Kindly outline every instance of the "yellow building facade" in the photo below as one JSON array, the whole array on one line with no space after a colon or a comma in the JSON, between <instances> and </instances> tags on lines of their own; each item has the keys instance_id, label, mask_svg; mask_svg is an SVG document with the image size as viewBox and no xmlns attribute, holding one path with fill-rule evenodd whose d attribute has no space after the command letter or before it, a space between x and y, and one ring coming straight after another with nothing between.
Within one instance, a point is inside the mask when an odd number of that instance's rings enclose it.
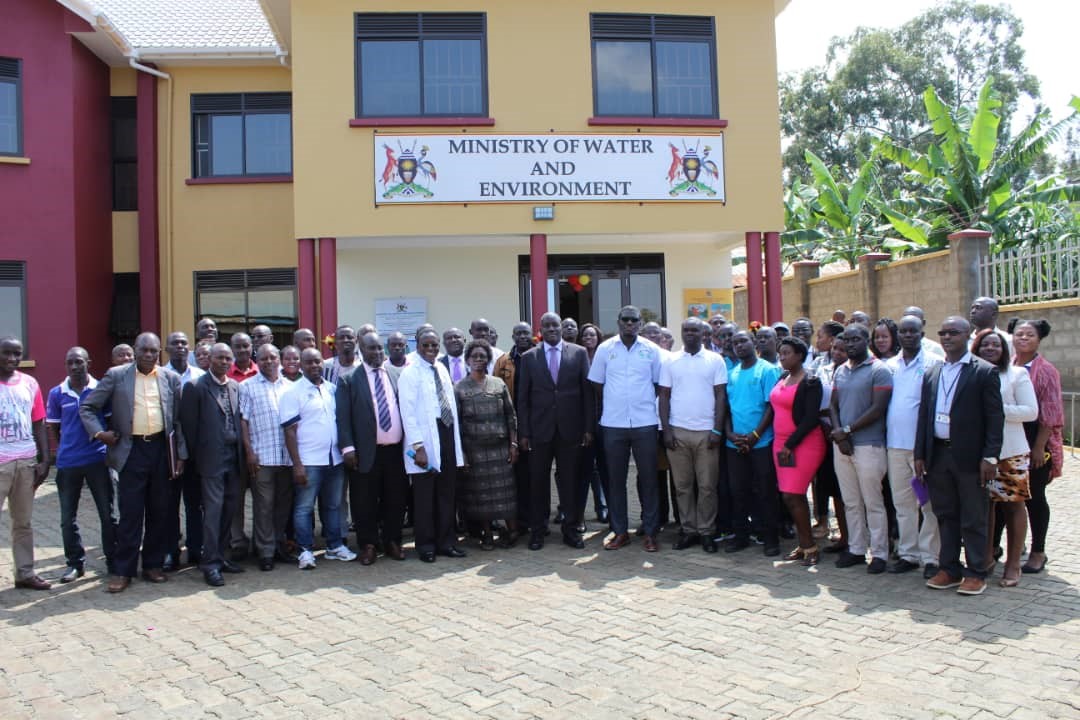
<instances>
[{"instance_id":1,"label":"yellow building facade","mask_svg":"<svg viewBox=\"0 0 1080 720\"><path fill-rule=\"evenodd\" d=\"M385 0L261 0L258 5L277 47L234 53L163 53L153 62L157 137L157 274L161 328L191 330L200 314L217 317L225 332L269 320L280 340L299 325L326 335L339 323L378 322L381 333L395 327L390 307L407 303L412 314L442 329L485 317L508 339L512 324L550 309L613 332L618 308L628 302L673 328L687 314L687 290L731 290L731 250L761 251L761 237L783 225L774 19L785 3L777 0L645 2L641 0L460 3L438 0L407 6ZM114 216L114 270L139 270L146 294L148 267L135 213L116 212ZM118 96L133 94L138 69L113 67L112 92ZM466 147L494 148L515 141L534 140L533 152L464 151ZM582 148L604 142L625 152L570 152L572 141Z\"/></svg>"}]
</instances>

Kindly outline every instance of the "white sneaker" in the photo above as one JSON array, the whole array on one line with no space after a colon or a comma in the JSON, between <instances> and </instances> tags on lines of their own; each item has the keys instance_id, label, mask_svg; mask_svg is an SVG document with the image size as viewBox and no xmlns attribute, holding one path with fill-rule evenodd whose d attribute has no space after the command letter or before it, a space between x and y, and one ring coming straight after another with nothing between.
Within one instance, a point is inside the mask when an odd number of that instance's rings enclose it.
<instances>
[{"instance_id":1,"label":"white sneaker","mask_svg":"<svg viewBox=\"0 0 1080 720\"><path fill-rule=\"evenodd\" d=\"M353 552L344 544L334 549L327 549L324 555L325 559L334 560L346 561L346 562L355 560L357 555Z\"/></svg>"},{"instance_id":2,"label":"white sneaker","mask_svg":"<svg viewBox=\"0 0 1080 720\"><path fill-rule=\"evenodd\" d=\"M298 557L298 568L302 570L309 569L314 569L316 566L315 558L312 552L308 550L304 550Z\"/></svg>"}]
</instances>

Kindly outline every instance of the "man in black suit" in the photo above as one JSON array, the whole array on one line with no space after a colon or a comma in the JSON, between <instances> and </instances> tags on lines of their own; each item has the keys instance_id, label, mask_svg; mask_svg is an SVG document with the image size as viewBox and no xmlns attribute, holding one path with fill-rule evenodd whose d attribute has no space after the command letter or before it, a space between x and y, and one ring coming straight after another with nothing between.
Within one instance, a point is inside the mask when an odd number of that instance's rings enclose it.
<instances>
[{"instance_id":1,"label":"man in black suit","mask_svg":"<svg viewBox=\"0 0 1080 720\"><path fill-rule=\"evenodd\" d=\"M203 508L203 544L200 556L200 566L207 584L216 587L224 585L222 572L239 573L242 569L224 557L223 544L227 542L232 519L240 494L241 476L245 471L242 449L239 383L227 377L234 359L230 345L218 343L211 347L210 371L186 388L181 398L181 422L186 437L190 439L190 456L200 478Z\"/></svg>"},{"instance_id":2,"label":"man in black suit","mask_svg":"<svg viewBox=\"0 0 1080 720\"><path fill-rule=\"evenodd\" d=\"M336 416L339 444L346 469L361 565L371 565L376 561L380 519L386 556L396 560L405 560L401 534L409 485L403 462L403 431L397 398L399 370L391 365L384 366L383 348L378 335L372 331L359 339L362 365L339 377L336 389Z\"/></svg>"},{"instance_id":3,"label":"man in black suit","mask_svg":"<svg viewBox=\"0 0 1080 720\"><path fill-rule=\"evenodd\" d=\"M933 589L957 588L959 594L977 595L985 591L987 570L988 496L987 483L994 478L1003 436L1004 417L998 370L968 351L969 321L953 315L944 321L938 334L946 356L944 364L932 366L924 375L914 455L915 474L926 479L940 531L941 547L938 573L926 582ZM967 562L964 568L960 562L961 540L965 549Z\"/></svg>"},{"instance_id":4,"label":"man in black suit","mask_svg":"<svg viewBox=\"0 0 1080 720\"><path fill-rule=\"evenodd\" d=\"M550 483L552 459L556 460L559 501L565 513L562 529L564 543L575 548L584 548L584 543L577 529L582 521L583 507L577 503L581 449L592 443L592 428L589 422L595 415L595 396L588 382L589 362L587 351L581 346L566 343L562 338L560 316L547 312L541 319L542 343L523 354L518 382L520 404L518 408L520 449L530 451L530 550L540 550L543 546L551 504Z\"/></svg>"}]
</instances>

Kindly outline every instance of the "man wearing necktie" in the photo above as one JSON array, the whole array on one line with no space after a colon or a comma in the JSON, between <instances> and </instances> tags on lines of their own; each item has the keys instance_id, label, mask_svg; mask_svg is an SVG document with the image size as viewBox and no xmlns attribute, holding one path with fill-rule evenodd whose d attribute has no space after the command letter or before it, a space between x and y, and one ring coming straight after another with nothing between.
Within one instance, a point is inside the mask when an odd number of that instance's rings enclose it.
<instances>
[{"instance_id":1,"label":"man wearing necktie","mask_svg":"<svg viewBox=\"0 0 1080 720\"><path fill-rule=\"evenodd\" d=\"M339 377L336 392L336 412L339 442L349 483L360 561L364 566L375 563L381 522L385 554L392 559L401 560L405 558L401 537L408 487L404 464L402 443L404 434L398 402L398 381L400 369L384 364L382 343L376 333L368 333L359 339L362 364L354 370Z\"/></svg>"},{"instance_id":2,"label":"man wearing necktie","mask_svg":"<svg viewBox=\"0 0 1080 720\"><path fill-rule=\"evenodd\" d=\"M465 345L464 333L456 327L446 330L443 334L443 346L446 353L438 359L448 370L452 382L454 386L468 374L463 353Z\"/></svg>"},{"instance_id":3,"label":"man wearing necktie","mask_svg":"<svg viewBox=\"0 0 1080 720\"><path fill-rule=\"evenodd\" d=\"M423 562L435 562L436 553L449 557L463 557L467 554L456 546L455 523L455 487L457 468L464 465L452 383L446 367L437 360L440 336L432 329L424 329L418 333L417 361L407 366L402 372L398 383L400 411L404 433L405 468L412 481L414 493L414 531L416 548Z\"/></svg>"},{"instance_id":4,"label":"man wearing necktie","mask_svg":"<svg viewBox=\"0 0 1080 720\"><path fill-rule=\"evenodd\" d=\"M519 440L522 450L530 450L530 549L539 551L543 546L551 507L550 488L552 459L556 462L559 500L565 514L562 529L564 543L579 550L585 544L576 529L582 521L583 506L577 502L581 451L592 442L591 420L595 411L595 396L588 382L589 363L587 351L581 346L568 343L562 339L561 318L553 313L547 313L541 317L542 343L523 354L521 365L518 395Z\"/></svg>"}]
</instances>

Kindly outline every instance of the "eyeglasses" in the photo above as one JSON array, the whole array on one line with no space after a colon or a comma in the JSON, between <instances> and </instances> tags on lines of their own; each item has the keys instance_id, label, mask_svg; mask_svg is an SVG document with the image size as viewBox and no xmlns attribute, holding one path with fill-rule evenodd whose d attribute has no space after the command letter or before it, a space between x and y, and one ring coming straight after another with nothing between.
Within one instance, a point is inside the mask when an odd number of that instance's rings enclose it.
<instances>
[{"instance_id":1,"label":"eyeglasses","mask_svg":"<svg viewBox=\"0 0 1080 720\"><path fill-rule=\"evenodd\" d=\"M938 332L938 337L952 337L962 335L962 331L956 330L942 330Z\"/></svg>"},{"instance_id":2,"label":"eyeglasses","mask_svg":"<svg viewBox=\"0 0 1080 720\"><path fill-rule=\"evenodd\" d=\"M640 322L641 318L639 317L621 316L618 321L625 323L635 323Z\"/></svg>"}]
</instances>

